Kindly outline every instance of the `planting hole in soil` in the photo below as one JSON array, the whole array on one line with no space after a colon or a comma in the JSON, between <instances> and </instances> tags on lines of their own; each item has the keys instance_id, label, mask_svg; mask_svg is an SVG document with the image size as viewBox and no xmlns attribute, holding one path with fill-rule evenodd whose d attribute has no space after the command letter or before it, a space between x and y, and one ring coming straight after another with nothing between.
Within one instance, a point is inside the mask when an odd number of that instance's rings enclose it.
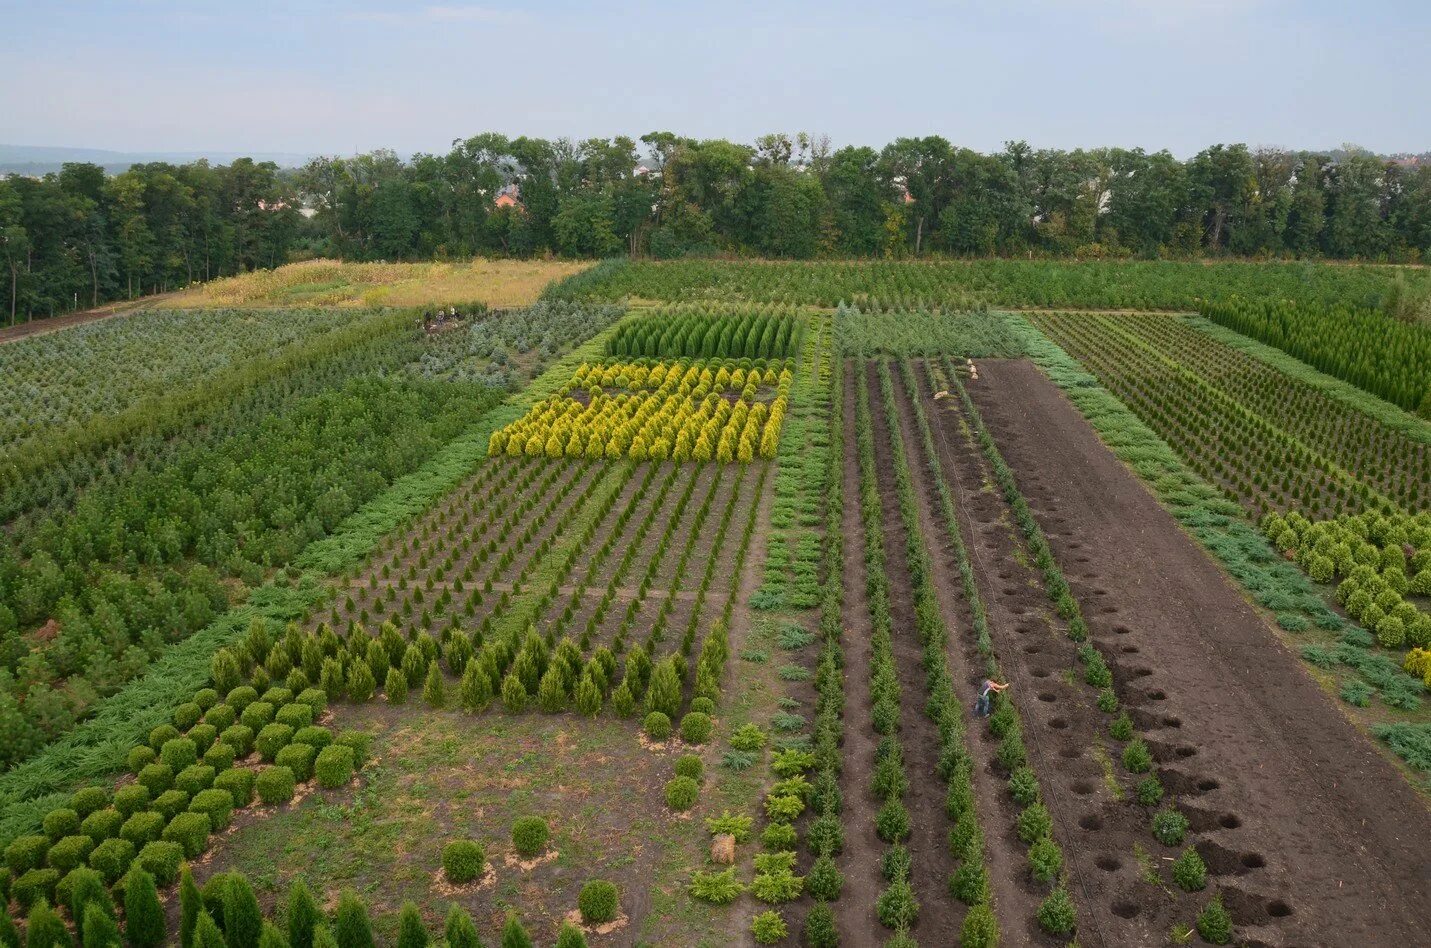
<instances>
[{"instance_id":1,"label":"planting hole in soil","mask_svg":"<svg viewBox=\"0 0 1431 948\"><path fill-rule=\"evenodd\" d=\"M1096 858L1095 863L1098 868L1106 872L1114 872L1121 868L1122 864L1121 860L1115 856L1110 854L1102 854Z\"/></svg>"},{"instance_id":2,"label":"planting hole in soil","mask_svg":"<svg viewBox=\"0 0 1431 948\"><path fill-rule=\"evenodd\" d=\"M1095 785L1091 782L1083 780L1079 780L1070 785L1070 789L1074 794L1083 795L1091 795L1096 789Z\"/></svg>"},{"instance_id":3,"label":"planting hole in soil","mask_svg":"<svg viewBox=\"0 0 1431 948\"><path fill-rule=\"evenodd\" d=\"M1049 720L1048 725L1051 729L1062 730L1068 728L1068 721L1063 718L1054 718Z\"/></svg>"},{"instance_id":4,"label":"planting hole in soil","mask_svg":"<svg viewBox=\"0 0 1431 948\"><path fill-rule=\"evenodd\" d=\"M1057 700L1057 696L1053 693L1049 692L1040 692L1036 695L1038 700L1044 702L1053 702Z\"/></svg>"},{"instance_id":5,"label":"planting hole in soil","mask_svg":"<svg viewBox=\"0 0 1431 948\"><path fill-rule=\"evenodd\" d=\"M1282 900L1273 900L1267 904L1266 908L1268 915L1274 918L1284 918L1290 916L1293 912L1291 906Z\"/></svg>"},{"instance_id":6,"label":"planting hole in soil","mask_svg":"<svg viewBox=\"0 0 1431 948\"><path fill-rule=\"evenodd\" d=\"M1135 917L1139 914L1140 910L1139 906L1129 901L1123 900L1113 902L1111 909L1114 914L1121 918L1127 919L1131 919Z\"/></svg>"},{"instance_id":7,"label":"planting hole in soil","mask_svg":"<svg viewBox=\"0 0 1431 948\"><path fill-rule=\"evenodd\" d=\"M1203 778L1197 782L1197 789L1201 792L1205 793L1220 788L1220 783L1216 779L1210 778Z\"/></svg>"},{"instance_id":8,"label":"planting hole in soil","mask_svg":"<svg viewBox=\"0 0 1431 948\"><path fill-rule=\"evenodd\" d=\"M1264 868L1266 864L1266 859L1259 853L1251 852L1247 852L1240 855L1240 863L1248 869L1257 869Z\"/></svg>"},{"instance_id":9,"label":"planting hole in soil","mask_svg":"<svg viewBox=\"0 0 1431 948\"><path fill-rule=\"evenodd\" d=\"M1236 829L1242 825L1241 819L1233 813L1227 813L1220 817L1218 821L1223 828L1230 829Z\"/></svg>"},{"instance_id":10,"label":"planting hole in soil","mask_svg":"<svg viewBox=\"0 0 1431 948\"><path fill-rule=\"evenodd\" d=\"M1101 830L1103 826L1103 821L1102 817L1096 814L1087 814L1079 818L1078 825L1083 829L1092 832Z\"/></svg>"}]
</instances>

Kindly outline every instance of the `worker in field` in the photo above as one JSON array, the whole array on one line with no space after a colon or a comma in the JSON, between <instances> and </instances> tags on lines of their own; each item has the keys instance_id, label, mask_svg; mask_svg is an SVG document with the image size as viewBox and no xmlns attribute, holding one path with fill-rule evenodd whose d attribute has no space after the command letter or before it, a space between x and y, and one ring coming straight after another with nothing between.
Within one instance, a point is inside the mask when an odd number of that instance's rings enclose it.
<instances>
[{"instance_id":1,"label":"worker in field","mask_svg":"<svg viewBox=\"0 0 1431 948\"><path fill-rule=\"evenodd\" d=\"M986 717L991 713L992 693L1002 693L1009 687L1008 683L1001 684L988 677L982 683L975 708L976 717Z\"/></svg>"}]
</instances>

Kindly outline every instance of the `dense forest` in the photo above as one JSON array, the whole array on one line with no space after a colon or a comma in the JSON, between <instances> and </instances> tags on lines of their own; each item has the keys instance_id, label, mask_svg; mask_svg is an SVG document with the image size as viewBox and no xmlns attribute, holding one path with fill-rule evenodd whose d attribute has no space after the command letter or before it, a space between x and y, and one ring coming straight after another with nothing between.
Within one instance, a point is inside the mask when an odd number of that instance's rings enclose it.
<instances>
[{"instance_id":1,"label":"dense forest","mask_svg":"<svg viewBox=\"0 0 1431 948\"><path fill-rule=\"evenodd\" d=\"M316 255L361 260L460 258L476 255L679 256L727 254L776 257L1045 256L1170 258L1221 257L1315 257L1416 262L1431 256L1431 164L1388 160L1354 148L1325 154L1216 144L1186 161L1141 149L1037 150L1017 141L992 155L954 146L942 137L901 138L883 148L831 147L827 139L773 134L748 145L722 140L697 141L661 131L639 139L547 140L486 134L458 141L446 155L418 154L406 161L391 151L312 160L298 170L243 159L228 166L143 164L111 177L96 165L72 164L52 176L0 180L0 235L9 319L35 318Z\"/></svg>"}]
</instances>

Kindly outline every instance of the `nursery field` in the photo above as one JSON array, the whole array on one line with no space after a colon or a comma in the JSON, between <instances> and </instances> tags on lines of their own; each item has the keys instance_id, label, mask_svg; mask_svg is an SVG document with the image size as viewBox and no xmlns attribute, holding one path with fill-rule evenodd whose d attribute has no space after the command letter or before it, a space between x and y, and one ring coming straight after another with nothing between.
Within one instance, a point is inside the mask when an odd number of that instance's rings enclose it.
<instances>
[{"instance_id":1,"label":"nursery field","mask_svg":"<svg viewBox=\"0 0 1431 948\"><path fill-rule=\"evenodd\" d=\"M1 944L263 948L833 945L1426 944L1424 908L1431 891L1431 424L1421 417L1426 329L1383 311L1389 268L1234 264L606 262L587 268L505 263L489 274L454 268L251 274L198 308L142 312L0 347L34 408L0 410L4 529L0 534ZM460 319L420 328L426 305L456 305Z\"/></svg>"}]
</instances>

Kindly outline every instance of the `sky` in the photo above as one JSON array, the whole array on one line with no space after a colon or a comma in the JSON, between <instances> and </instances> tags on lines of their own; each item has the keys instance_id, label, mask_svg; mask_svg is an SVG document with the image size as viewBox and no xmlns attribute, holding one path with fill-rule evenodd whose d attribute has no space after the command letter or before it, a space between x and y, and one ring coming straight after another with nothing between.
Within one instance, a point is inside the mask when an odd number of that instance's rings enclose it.
<instances>
[{"instance_id":1,"label":"sky","mask_svg":"<svg viewBox=\"0 0 1431 948\"><path fill-rule=\"evenodd\" d=\"M834 144L883 145L897 137L939 134L957 144L988 152L1019 138L1036 147L1141 147L1187 157L1219 141L1305 149L1354 143L1381 153L1431 151L1431 3L1267 0L983 0L885 3L791 0L590 4L559 0L417 3L311 0L276 2L0 0L0 143L151 151L351 153L385 147L405 153L446 151L455 140L485 131L576 139L669 130L685 136L746 141L771 131L827 134Z\"/></svg>"}]
</instances>

